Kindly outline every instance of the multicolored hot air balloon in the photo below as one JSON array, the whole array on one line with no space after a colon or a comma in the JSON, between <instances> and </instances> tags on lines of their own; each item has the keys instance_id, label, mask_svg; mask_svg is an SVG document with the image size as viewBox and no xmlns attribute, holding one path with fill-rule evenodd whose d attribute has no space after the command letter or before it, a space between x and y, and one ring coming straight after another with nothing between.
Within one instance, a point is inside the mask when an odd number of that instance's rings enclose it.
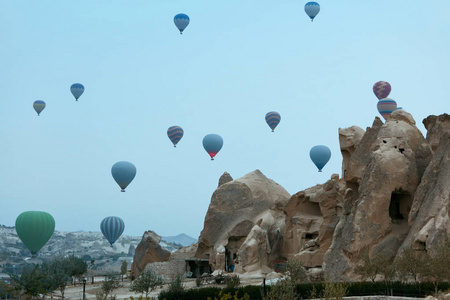
<instances>
[{"instance_id":1,"label":"multicolored hot air balloon","mask_svg":"<svg viewBox=\"0 0 450 300\"><path fill-rule=\"evenodd\" d=\"M373 91L377 98L380 100L388 97L391 91L391 86L388 82L384 81L377 81L373 86Z\"/></svg>"},{"instance_id":2,"label":"multicolored hot air balloon","mask_svg":"<svg viewBox=\"0 0 450 300\"><path fill-rule=\"evenodd\" d=\"M274 131L274 130L280 122L281 118L280 114L277 112L272 111L272 112L267 113L265 117L266 122L272 130L273 133Z\"/></svg>"},{"instance_id":3,"label":"multicolored hot air balloon","mask_svg":"<svg viewBox=\"0 0 450 300\"><path fill-rule=\"evenodd\" d=\"M54 233L55 225L55 220L49 213L40 211L27 211L20 214L17 218L15 224L15 229L18 235L21 240L30 251L33 256L45 245Z\"/></svg>"},{"instance_id":4,"label":"multicolored hot air balloon","mask_svg":"<svg viewBox=\"0 0 450 300\"><path fill-rule=\"evenodd\" d=\"M132 182L135 177L136 173L136 168L132 163L125 161L121 161L116 163L112 166L111 172L114 179L120 187L121 188L121 192L125 192L125 188Z\"/></svg>"},{"instance_id":5,"label":"multicolored hot air balloon","mask_svg":"<svg viewBox=\"0 0 450 300\"><path fill-rule=\"evenodd\" d=\"M172 126L167 130L167 134L169 138L172 142L174 146L175 148L177 144L180 141L183 136L184 132L182 128L179 126Z\"/></svg>"},{"instance_id":6,"label":"multicolored hot air balloon","mask_svg":"<svg viewBox=\"0 0 450 300\"><path fill-rule=\"evenodd\" d=\"M36 112L37 112L38 116L39 116L42 111L43 111L46 106L46 103L44 101L40 100L36 100L33 104L33 107Z\"/></svg>"},{"instance_id":7,"label":"multicolored hot air balloon","mask_svg":"<svg viewBox=\"0 0 450 300\"><path fill-rule=\"evenodd\" d=\"M331 156L331 150L326 146L322 145L318 145L313 147L312 147L310 151L310 157L313 162L317 167L319 172L322 172L322 168L326 165L329 160Z\"/></svg>"},{"instance_id":8,"label":"multicolored hot air balloon","mask_svg":"<svg viewBox=\"0 0 450 300\"><path fill-rule=\"evenodd\" d=\"M78 101L78 98L83 94L85 89L83 85L79 83L73 83L70 88L71 92L77 101Z\"/></svg>"},{"instance_id":9,"label":"multicolored hot air balloon","mask_svg":"<svg viewBox=\"0 0 450 300\"><path fill-rule=\"evenodd\" d=\"M207 134L203 139L203 146L206 151L210 156L212 161L216 155L221 149L223 145L223 141L222 137L216 134Z\"/></svg>"},{"instance_id":10,"label":"multicolored hot air balloon","mask_svg":"<svg viewBox=\"0 0 450 300\"><path fill-rule=\"evenodd\" d=\"M125 228L125 226L124 222L121 218L114 216L111 216L104 218L101 223L100 226L101 231L110 244L112 246L115 241L121 236Z\"/></svg>"},{"instance_id":11,"label":"multicolored hot air balloon","mask_svg":"<svg viewBox=\"0 0 450 300\"><path fill-rule=\"evenodd\" d=\"M180 33L181 34L189 24L190 20L188 16L188 15L180 13L181 14L177 14L174 18L174 22L177 28L179 29Z\"/></svg>"},{"instance_id":12,"label":"multicolored hot air balloon","mask_svg":"<svg viewBox=\"0 0 450 300\"><path fill-rule=\"evenodd\" d=\"M320 11L320 5L316 2L307 2L304 8L307 15L311 18L311 22L313 22L314 19Z\"/></svg>"},{"instance_id":13,"label":"multicolored hot air balloon","mask_svg":"<svg viewBox=\"0 0 450 300\"><path fill-rule=\"evenodd\" d=\"M390 98L385 98L378 101L377 108L379 112L383 117L386 121L387 120L389 119L392 112L397 109L397 105L396 101Z\"/></svg>"}]
</instances>

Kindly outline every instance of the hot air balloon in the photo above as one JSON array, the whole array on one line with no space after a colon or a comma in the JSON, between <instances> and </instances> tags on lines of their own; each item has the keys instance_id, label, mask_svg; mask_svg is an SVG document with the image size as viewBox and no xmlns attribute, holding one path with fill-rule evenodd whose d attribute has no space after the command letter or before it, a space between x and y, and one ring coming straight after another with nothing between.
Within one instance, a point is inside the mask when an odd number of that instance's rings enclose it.
<instances>
[{"instance_id":1,"label":"hot air balloon","mask_svg":"<svg viewBox=\"0 0 450 300\"><path fill-rule=\"evenodd\" d=\"M177 144L180 141L183 136L184 132L182 128L179 126L172 126L167 130L167 134L169 138L172 142L174 146L175 148Z\"/></svg>"},{"instance_id":2,"label":"hot air balloon","mask_svg":"<svg viewBox=\"0 0 450 300\"><path fill-rule=\"evenodd\" d=\"M83 94L84 90L85 89L83 85L79 83L73 83L70 88L71 92L77 101L78 101L78 98Z\"/></svg>"},{"instance_id":3,"label":"hot air balloon","mask_svg":"<svg viewBox=\"0 0 450 300\"><path fill-rule=\"evenodd\" d=\"M326 146L322 145L319 145L312 147L310 151L310 157L313 162L317 167L319 172L322 172L322 168L326 165L329 160L331 156L331 152L329 148Z\"/></svg>"},{"instance_id":4,"label":"hot air balloon","mask_svg":"<svg viewBox=\"0 0 450 300\"><path fill-rule=\"evenodd\" d=\"M114 216L111 216L104 218L101 223L100 226L101 231L110 244L112 246L115 241L120 237L123 232L125 228L125 226L124 222L121 218Z\"/></svg>"},{"instance_id":5,"label":"hot air balloon","mask_svg":"<svg viewBox=\"0 0 450 300\"><path fill-rule=\"evenodd\" d=\"M42 111L43 111L46 106L46 103L44 101L40 100L36 100L33 104L33 108L34 108L38 115L39 116Z\"/></svg>"},{"instance_id":6,"label":"hot air balloon","mask_svg":"<svg viewBox=\"0 0 450 300\"><path fill-rule=\"evenodd\" d=\"M223 141L222 137L216 134L207 134L203 139L203 146L206 151L210 156L212 161L213 160L214 160L215 155L220 151L223 145Z\"/></svg>"},{"instance_id":7,"label":"hot air balloon","mask_svg":"<svg viewBox=\"0 0 450 300\"><path fill-rule=\"evenodd\" d=\"M373 91L377 98L380 100L388 97L391 91L391 86L388 82L384 81L377 81L373 86Z\"/></svg>"},{"instance_id":8,"label":"hot air balloon","mask_svg":"<svg viewBox=\"0 0 450 300\"><path fill-rule=\"evenodd\" d=\"M33 256L46 244L51 237L54 232L55 226L55 221L53 217L48 213L40 211L27 211L20 214L17 218L15 224L15 228L17 233L19 237L28 249L29 249Z\"/></svg>"},{"instance_id":9,"label":"hot air balloon","mask_svg":"<svg viewBox=\"0 0 450 300\"><path fill-rule=\"evenodd\" d=\"M272 130L273 133L274 131L274 130L280 122L281 118L280 114L277 112L272 111L272 112L267 113L265 117L266 122Z\"/></svg>"},{"instance_id":10,"label":"hot air balloon","mask_svg":"<svg viewBox=\"0 0 450 300\"><path fill-rule=\"evenodd\" d=\"M305 8L304 8L307 15L311 18L311 23L320 11L320 5L316 2L308 2L307 4L306 2Z\"/></svg>"},{"instance_id":11,"label":"hot air balloon","mask_svg":"<svg viewBox=\"0 0 450 300\"><path fill-rule=\"evenodd\" d=\"M121 161L116 163L112 166L111 172L114 179L120 187L121 188L121 192L125 192L125 188L131 183L134 178L136 174L136 168L132 163L125 161Z\"/></svg>"},{"instance_id":12,"label":"hot air balloon","mask_svg":"<svg viewBox=\"0 0 450 300\"><path fill-rule=\"evenodd\" d=\"M397 109L397 105L396 101L390 98L385 98L378 101L377 108L379 112L383 117L386 121L387 120L389 119L392 112Z\"/></svg>"},{"instance_id":13,"label":"hot air balloon","mask_svg":"<svg viewBox=\"0 0 450 300\"><path fill-rule=\"evenodd\" d=\"M185 14L184 14L180 13L182 14L177 14L174 18L174 22L177 28L179 29L181 35L184 30L189 24L190 20L188 16Z\"/></svg>"}]
</instances>

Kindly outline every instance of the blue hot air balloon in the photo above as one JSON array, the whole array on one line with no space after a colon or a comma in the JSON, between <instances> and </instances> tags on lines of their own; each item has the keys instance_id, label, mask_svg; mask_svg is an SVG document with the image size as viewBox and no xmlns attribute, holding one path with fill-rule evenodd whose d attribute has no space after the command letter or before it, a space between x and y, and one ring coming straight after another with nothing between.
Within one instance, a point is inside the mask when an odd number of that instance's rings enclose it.
<instances>
[{"instance_id":1,"label":"blue hot air balloon","mask_svg":"<svg viewBox=\"0 0 450 300\"><path fill-rule=\"evenodd\" d=\"M131 183L134 178L136 174L136 168L132 163L125 161L121 161L116 163L112 166L111 172L114 179L121 188L121 192L125 192L125 188Z\"/></svg>"},{"instance_id":2,"label":"blue hot air balloon","mask_svg":"<svg viewBox=\"0 0 450 300\"><path fill-rule=\"evenodd\" d=\"M73 83L70 88L71 92L77 101L78 101L78 99L83 93L85 89L83 85L79 83Z\"/></svg>"},{"instance_id":3,"label":"blue hot air balloon","mask_svg":"<svg viewBox=\"0 0 450 300\"><path fill-rule=\"evenodd\" d=\"M33 108L34 108L38 115L39 116L42 111L43 111L46 106L46 103L44 101L40 100L36 100L33 104Z\"/></svg>"},{"instance_id":4,"label":"blue hot air balloon","mask_svg":"<svg viewBox=\"0 0 450 300\"><path fill-rule=\"evenodd\" d=\"M311 23L320 11L320 5L316 2L308 2L307 4L306 2L305 8L304 8L307 15L311 18Z\"/></svg>"},{"instance_id":5,"label":"blue hot air balloon","mask_svg":"<svg viewBox=\"0 0 450 300\"><path fill-rule=\"evenodd\" d=\"M172 126L167 130L167 134L169 138L172 142L174 146L175 148L177 144L180 141L183 136L184 132L182 128L179 126Z\"/></svg>"},{"instance_id":6,"label":"blue hot air balloon","mask_svg":"<svg viewBox=\"0 0 450 300\"><path fill-rule=\"evenodd\" d=\"M265 117L266 122L272 130L272 133L276 127L279 123L281 119L281 117L279 113L277 112L272 111L272 112L267 113Z\"/></svg>"},{"instance_id":7,"label":"blue hot air balloon","mask_svg":"<svg viewBox=\"0 0 450 300\"><path fill-rule=\"evenodd\" d=\"M101 223L100 226L101 231L110 244L112 246L115 241L120 237L123 232L125 228L125 226L124 222L121 218L114 216L111 216L104 218Z\"/></svg>"},{"instance_id":8,"label":"blue hot air balloon","mask_svg":"<svg viewBox=\"0 0 450 300\"><path fill-rule=\"evenodd\" d=\"M181 14L177 14L174 18L174 22L177 28L179 29L180 33L181 34L189 24L190 20L188 16L188 15L180 13Z\"/></svg>"},{"instance_id":9,"label":"blue hot air balloon","mask_svg":"<svg viewBox=\"0 0 450 300\"><path fill-rule=\"evenodd\" d=\"M317 167L319 172L322 172L322 168L326 165L329 160L331 156L331 152L329 148L326 146L322 145L319 145L312 147L310 151L310 157L313 162Z\"/></svg>"},{"instance_id":10,"label":"blue hot air balloon","mask_svg":"<svg viewBox=\"0 0 450 300\"><path fill-rule=\"evenodd\" d=\"M203 146L206 151L210 156L212 161L213 160L214 160L215 155L220 151L223 145L223 141L222 137L216 134L207 134L203 139Z\"/></svg>"}]
</instances>

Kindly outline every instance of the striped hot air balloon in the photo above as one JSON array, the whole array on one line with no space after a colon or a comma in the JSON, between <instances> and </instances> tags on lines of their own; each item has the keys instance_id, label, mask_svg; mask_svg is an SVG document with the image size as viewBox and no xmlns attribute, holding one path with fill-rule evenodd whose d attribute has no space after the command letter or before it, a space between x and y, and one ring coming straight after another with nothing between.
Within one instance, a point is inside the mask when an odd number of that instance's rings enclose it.
<instances>
[{"instance_id":1,"label":"striped hot air balloon","mask_svg":"<svg viewBox=\"0 0 450 300\"><path fill-rule=\"evenodd\" d=\"M216 155L221 149L223 145L223 141L222 137L216 134L207 134L203 139L203 146L206 151L210 156L212 161Z\"/></svg>"},{"instance_id":2,"label":"striped hot air balloon","mask_svg":"<svg viewBox=\"0 0 450 300\"><path fill-rule=\"evenodd\" d=\"M280 114L277 112L272 111L268 113L267 113L265 117L266 122L272 130L273 133L274 131L274 130L280 122L281 118Z\"/></svg>"},{"instance_id":3,"label":"striped hot air balloon","mask_svg":"<svg viewBox=\"0 0 450 300\"><path fill-rule=\"evenodd\" d=\"M311 18L311 22L313 22L314 19L320 11L320 5L316 2L307 2L304 8L307 15Z\"/></svg>"},{"instance_id":4,"label":"striped hot air balloon","mask_svg":"<svg viewBox=\"0 0 450 300\"><path fill-rule=\"evenodd\" d=\"M388 97L391 91L391 86L388 82L384 81L377 81L373 86L373 91L377 98L380 100Z\"/></svg>"},{"instance_id":5,"label":"striped hot air balloon","mask_svg":"<svg viewBox=\"0 0 450 300\"><path fill-rule=\"evenodd\" d=\"M392 112L397 109L397 105L396 101L390 98L385 98L378 101L377 108L379 112L383 117L386 121L387 120L389 119Z\"/></svg>"},{"instance_id":6,"label":"striped hot air balloon","mask_svg":"<svg viewBox=\"0 0 450 300\"><path fill-rule=\"evenodd\" d=\"M181 35L185 29L189 24L190 20L188 16L188 15L181 13L179 14L177 14L174 18L174 22L177 28L179 29L180 33Z\"/></svg>"},{"instance_id":7,"label":"striped hot air balloon","mask_svg":"<svg viewBox=\"0 0 450 300\"><path fill-rule=\"evenodd\" d=\"M100 227L101 231L110 244L112 246L115 241L121 236L125 228L125 226L124 222L121 218L114 216L110 216L105 218L101 221Z\"/></svg>"},{"instance_id":8,"label":"striped hot air balloon","mask_svg":"<svg viewBox=\"0 0 450 300\"><path fill-rule=\"evenodd\" d=\"M177 144L180 141L184 134L184 133L183 129L179 126L172 126L167 130L167 134L169 138L172 142L174 146L175 148Z\"/></svg>"},{"instance_id":9,"label":"striped hot air balloon","mask_svg":"<svg viewBox=\"0 0 450 300\"><path fill-rule=\"evenodd\" d=\"M77 101L78 101L78 98L83 94L85 89L83 85L79 83L73 83L70 88L71 92Z\"/></svg>"},{"instance_id":10,"label":"striped hot air balloon","mask_svg":"<svg viewBox=\"0 0 450 300\"><path fill-rule=\"evenodd\" d=\"M33 104L33 108L34 108L38 115L39 116L42 111L43 111L46 106L46 103L44 101L40 100L36 100Z\"/></svg>"}]
</instances>

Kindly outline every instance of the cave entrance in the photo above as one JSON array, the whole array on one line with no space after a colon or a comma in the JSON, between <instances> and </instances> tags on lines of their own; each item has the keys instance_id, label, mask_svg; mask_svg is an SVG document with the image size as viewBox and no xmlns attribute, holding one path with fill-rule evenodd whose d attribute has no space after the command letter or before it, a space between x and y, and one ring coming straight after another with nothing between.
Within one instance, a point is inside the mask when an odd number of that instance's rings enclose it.
<instances>
[{"instance_id":1,"label":"cave entrance","mask_svg":"<svg viewBox=\"0 0 450 300\"><path fill-rule=\"evenodd\" d=\"M412 204L412 198L411 194L394 192L391 195L391 199L389 209L389 215L393 223L400 223L407 222L408 217Z\"/></svg>"}]
</instances>

